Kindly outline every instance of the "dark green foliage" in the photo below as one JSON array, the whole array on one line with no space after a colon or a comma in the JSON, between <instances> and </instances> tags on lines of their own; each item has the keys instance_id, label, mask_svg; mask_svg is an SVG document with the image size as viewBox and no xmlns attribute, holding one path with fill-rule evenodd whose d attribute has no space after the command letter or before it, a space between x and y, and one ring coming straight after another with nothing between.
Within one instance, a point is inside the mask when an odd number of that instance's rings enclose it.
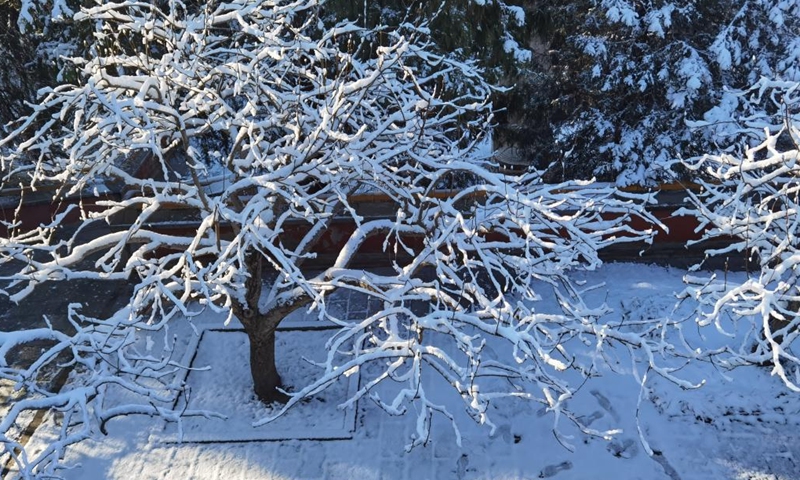
<instances>
[{"instance_id":1,"label":"dark green foliage","mask_svg":"<svg viewBox=\"0 0 800 480\"><path fill-rule=\"evenodd\" d=\"M25 36L20 35L16 25L18 16L19 5L16 1L0 0L0 129L6 122L19 118L24 110L24 100L32 98L36 85L36 77L34 69L32 68L34 56L33 47Z\"/></svg>"},{"instance_id":2,"label":"dark green foliage","mask_svg":"<svg viewBox=\"0 0 800 480\"><path fill-rule=\"evenodd\" d=\"M518 84L518 88L507 97L509 127L499 133L505 143L517 146L533 165L548 169L550 179L597 177L622 184L654 182L670 176L662 166L673 159L700 155L736 144L737 118L758 114L754 111L737 112L735 90L747 89L762 76L792 80L798 77L796 53L792 53L800 26L800 7L796 1L734 0L657 0L645 3L622 0L536 0L532 34L533 61ZM762 108L775 110L765 98Z\"/></svg>"}]
</instances>

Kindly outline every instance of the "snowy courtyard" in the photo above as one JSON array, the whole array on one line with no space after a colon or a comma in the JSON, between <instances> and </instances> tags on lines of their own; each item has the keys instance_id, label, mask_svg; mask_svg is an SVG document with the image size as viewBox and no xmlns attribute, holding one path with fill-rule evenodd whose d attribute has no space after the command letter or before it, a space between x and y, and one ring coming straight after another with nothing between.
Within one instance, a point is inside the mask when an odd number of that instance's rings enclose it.
<instances>
[{"instance_id":1,"label":"snowy courtyard","mask_svg":"<svg viewBox=\"0 0 800 480\"><path fill-rule=\"evenodd\" d=\"M800 0L490 0L404 1L278 0L52 0L0 0L0 390L0 479L327 479L800 480L800 7Z\"/></svg>"},{"instance_id":2,"label":"snowy courtyard","mask_svg":"<svg viewBox=\"0 0 800 480\"><path fill-rule=\"evenodd\" d=\"M677 373L679 377L704 386L690 391L652 375L643 390L632 373L629 358L620 350L614 373L607 368L585 382L570 401L569 409L581 415L585 424L602 431L620 429L608 440L583 434L562 417L558 424L558 438L554 432L554 416L539 404L521 399L499 399L491 404L489 414L497 429L480 426L466 416L461 399L446 385L436 389L437 378L430 376L428 390L455 415L463 439L459 447L449 421L436 415L426 446L404 451L415 430L416 415L389 416L366 397L349 409L337 409L359 374L296 406L275 422L253 428L252 424L272 413L254 398L240 325L206 313L189 322L176 323L171 332L182 339L176 347L193 369L176 373L176 381L187 382L188 408L210 410L225 417L185 418L180 425L140 414L110 420L107 435L95 432L91 440L69 448L65 463L72 468L62 472L66 479L366 479L672 479L800 480L800 445L798 438L800 402L766 367L744 367L728 372L708 362L691 362ZM606 303L620 322L646 318L691 316L691 308L677 304L676 293L684 289L682 270L633 264L610 264L582 276L587 285L601 285L586 294L587 303ZM297 312L283 323L277 337L278 366L288 388L302 387L314 373L314 366L302 359L320 360L331 326ZM361 295L350 292L334 305L346 319L364 318L370 307ZM60 419L49 415L27 445L34 452L54 436ZM714 342L708 329L698 330L688 317L682 330L688 343ZM144 336L143 340L151 350L160 348L158 341ZM541 309L554 308L553 299L544 298ZM115 399L123 404L127 393Z\"/></svg>"}]
</instances>

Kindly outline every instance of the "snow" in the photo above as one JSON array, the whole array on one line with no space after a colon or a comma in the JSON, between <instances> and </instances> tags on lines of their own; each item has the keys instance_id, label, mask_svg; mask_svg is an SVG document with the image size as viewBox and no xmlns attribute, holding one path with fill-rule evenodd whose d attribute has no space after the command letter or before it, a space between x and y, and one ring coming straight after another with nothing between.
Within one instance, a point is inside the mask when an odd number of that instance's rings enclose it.
<instances>
[{"instance_id":1,"label":"snow","mask_svg":"<svg viewBox=\"0 0 800 480\"><path fill-rule=\"evenodd\" d=\"M606 0L602 3L609 9L606 12L606 17L613 22L619 22L629 26L635 26L638 22L639 16L634 7L624 0Z\"/></svg>"},{"instance_id":2,"label":"snow","mask_svg":"<svg viewBox=\"0 0 800 480\"><path fill-rule=\"evenodd\" d=\"M177 442L218 442L285 439L323 439L351 437L354 426L353 410L340 411L335 406L348 398L357 387L353 382L341 382L315 396L299 408L292 409L267 427L253 428L255 422L275 414L276 410L258 401L251 387L247 336L243 331L234 329L220 330L205 330L192 364L194 370L189 371L185 382L191 389L178 400L190 409L220 412L225 418L191 417L181 422L181 432L175 423L168 424L166 434ZM291 391L303 386L305 381L315 373L310 361L324 361L324 350L319 347L330 337L330 332L325 330L308 331L279 331L276 341L276 356L283 360L281 374L285 387Z\"/></svg>"},{"instance_id":3,"label":"snow","mask_svg":"<svg viewBox=\"0 0 800 480\"><path fill-rule=\"evenodd\" d=\"M193 418L183 423L189 437L201 428L204 436L195 436L195 442L174 443L174 424L166 429L163 419L135 414L110 421L107 437L95 432L91 440L71 447L64 461L76 467L62 472L66 479L108 478L279 479L461 479L472 478L511 479L535 478L696 479L798 479L800 453L795 436L800 423L800 405L779 379L770 376L768 368L744 367L729 371L708 362L691 362L678 372L680 377L705 386L687 391L650 373L644 390L633 375L646 376L646 368L634 368L625 349L604 349L608 367L601 368L567 401L589 426L601 430L622 430L609 440L586 435L562 420L558 436L554 436L553 416L541 405L518 398L495 398L487 406L497 428L493 431L470 420L453 388L440 388L441 378L429 377L425 392L457 417L462 439L460 447L447 420L436 415L426 446L404 451L410 435L416 430L415 414L393 418L364 397L351 412L355 415L355 430L340 440L298 440L293 432L342 422L343 412L328 404L343 396L335 390L294 407L294 415L256 429L249 422L267 410L250 399L247 363L241 358L243 337L236 325L220 330L225 316L207 312L192 321L198 332L206 331L191 366L210 370L192 370L187 377L197 408L215 408L232 417L205 424ZM612 264L576 276L588 305L605 302L612 310L601 321L634 323L645 318L688 318L681 331L687 343L696 347L724 340L714 330L696 328L690 303L677 301L675 294L684 289L683 271L655 266ZM301 365L297 357L321 354L330 330L294 331L279 331L279 370L289 380ZM363 296L351 291L348 297L331 299L348 319L366 314ZM31 442L40 447L56 433L58 419L50 416ZM287 329L313 324L315 313L293 316L282 326ZM175 320L172 332L188 337L193 335L189 322ZM558 310L557 297L543 293L542 312ZM139 340L156 349L164 346L144 333ZM727 272L728 281L743 282L745 274ZM194 343L181 342L176 348L190 354ZM593 347L583 350L586 357L597 354ZM379 386L376 391L383 396L388 387ZM575 448L571 453L558 440Z\"/></svg>"},{"instance_id":4,"label":"snow","mask_svg":"<svg viewBox=\"0 0 800 480\"><path fill-rule=\"evenodd\" d=\"M527 49L521 48L517 41L510 36L506 36L503 43L503 47L505 52L512 55L516 61L521 63L530 62L532 57L532 52Z\"/></svg>"},{"instance_id":5,"label":"snow","mask_svg":"<svg viewBox=\"0 0 800 480\"><path fill-rule=\"evenodd\" d=\"M678 303L673 293L683 290L679 272L602 265L597 251L609 244L651 240L651 230L634 231L631 217L659 224L644 208L651 195L619 195L615 189L586 182L542 183L541 172L503 175L467 156L491 121L490 87L473 63L431 53L424 38L398 31L362 31L345 23L316 40L324 26L316 0L273 4L235 0L202 12L186 8L180 21L154 3L97 4L76 15L111 35L146 44L160 55L146 59L123 49L73 61L79 82L43 91L41 103L0 146L20 145L1 160L6 165L36 155L32 183L58 183L74 193L108 179L129 186L124 199L99 203L78 230L127 210L135 215L128 228L102 232L86 241L70 233L63 244L53 236L65 219L3 239L0 263L14 265L14 272L1 278L16 301L46 281L88 278L138 280L128 308L94 319L72 304L68 317L77 331L47 347L29 370L3 369L3 377L31 394L10 406L0 426L5 447L16 445L5 437L27 408L53 407L54 412L29 446L32 470L48 476L66 451L67 477L224 476L220 462L236 466L250 477L362 477L397 472L400 478L490 476L615 475L621 469L677 478L679 470L705 478L723 475L744 458L725 446L732 429L767 445L752 418L774 438L791 437L792 396L784 393L798 361L791 349L799 319L771 334L770 315L789 316L797 263L772 226L789 218L790 201L767 195L761 220L719 211L707 216L719 232L732 222L747 226L765 223L759 244L781 255L761 256L762 280L724 275L691 285ZM283 315L308 305L306 325L316 318L338 329L327 342L307 332L279 335L289 352L315 358L318 368L285 370L294 392L285 407L263 408L250 397L241 335L229 330L212 331L202 322L227 326L233 311L250 330L257 320L275 326ZM673 105L691 107L716 88L704 49L671 46L657 62L607 53L612 44L600 40L583 45L614 84L649 90L655 77L636 68L668 61L676 81L666 91ZM604 115L581 117L575 122L615 136L598 151L612 154L620 185L652 177L648 158L681 140L647 132L671 130L655 113L629 125ZM648 17L630 0L602 0L607 21L630 30L647 28L654 39L666 34L672 21L668 6ZM798 154L776 153L777 133L751 152L742 171L769 169L763 188L793 167ZM352 220L357 228L338 245L335 265L309 278L307 268L332 221ZM150 229L150 218L175 204L196 211L197 231L169 234ZM346 200L353 192L377 190L399 206L394 218L364 218ZM408 253L386 272L364 272L351 265L371 235L384 243L382 254ZM77 365L72 379L61 392L48 392L38 384L37 369L57 362L62 352ZM134 152L145 152L158 161L163 178L134 179L119 166ZM204 160L200 139L226 131L234 141ZM470 176L470 184L451 196L437 196L434 188L456 174ZM726 372L723 367L770 361L785 385L757 369ZM239 463L227 443L241 440L257 446ZM5 349L46 333L3 333ZM531 55L509 36L503 47L522 61ZM772 114L753 104L752 122L766 128ZM263 260L277 273L268 292L262 292ZM770 453L793 463L794 451L772 441ZM296 245L284 244L286 229L307 224ZM745 467L770 473L778 459L767 465L745 456ZM352 310L353 295L369 296L375 307ZM348 308L342 316L329 307L343 294ZM297 440L321 436L352 439L320 443ZM766 83L757 96L760 105L775 88ZM352 35L354 45L334 39L337 30ZM719 437L718 451L695 440ZM724 40L738 66L734 37ZM708 186L712 201L728 193ZM382 460L397 452L399 469ZM284 354L291 368L307 364ZM102 256L88 268L81 267L94 253ZM796 87L786 86L784 100L792 100ZM422 237L417 249L406 243L412 236ZM175 444L180 438L212 447ZM740 384L771 396L736 390ZM531 449L547 460L532 464ZM369 38L386 32L378 46ZM714 110L711 117L740 109ZM207 34L222 28L231 35Z\"/></svg>"}]
</instances>

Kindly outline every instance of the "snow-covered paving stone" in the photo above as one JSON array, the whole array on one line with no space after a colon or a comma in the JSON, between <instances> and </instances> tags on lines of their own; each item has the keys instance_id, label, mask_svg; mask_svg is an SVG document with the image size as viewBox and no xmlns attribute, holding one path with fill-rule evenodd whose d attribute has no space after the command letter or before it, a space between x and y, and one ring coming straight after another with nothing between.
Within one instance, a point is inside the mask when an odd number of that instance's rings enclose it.
<instances>
[{"instance_id":1,"label":"snow-covered paving stone","mask_svg":"<svg viewBox=\"0 0 800 480\"><path fill-rule=\"evenodd\" d=\"M357 427L349 440L302 440L166 444L161 420L136 415L110 421L108 436L97 435L91 440L70 449L66 462L78 466L63 473L66 479L251 479L255 480L356 479L416 480L421 479L482 479L503 480L534 479L705 480L709 479L800 480L800 400L765 368L755 367L725 372L708 363L692 363L680 371L682 378L707 382L702 388L687 391L658 377L651 378L644 393L631 372L630 360L622 355L612 364L619 373L603 371L588 380L569 403L593 429L622 429L611 441L585 435L565 421L560 422L562 441L575 449L567 450L553 434L553 417L538 404L512 399L493 400L489 410L497 427L494 433L468 419L458 398L446 389L435 389L436 380L431 377L425 389L447 405L458 418L463 439L460 447L448 421L436 416L428 445L405 452L404 448L415 429L413 415L391 417L369 400L360 400L355 416ZM614 288L598 288L587 293L587 301L607 302L622 322L670 314L676 306L675 292L682 290L682 271L652 266L613 264L583 275L587 286L603 283ZM325 338L332 332L293 332L298 351L323 351ZM220 341L200 344L209 358L231 347L221 340L234 338L221 333ZM234 409L243 403L242 395L229 392L222 400ZM223 319L209 316L194 322L198 325L219 327ZM242 424L221 421L214 429L238 431ZM688 342L700 341L699 333L687 327L685 333ZM36 435L44 438L53 424L52 417ZM279 369L286 372L288 359L278 356ZM246 392L248 379L243 376L241 392ZM643 441L655 452L651 458ZM680 304L674 314L685 314ZM199 383L193 390L205 388Z\"/></svg>"}]
</instances>

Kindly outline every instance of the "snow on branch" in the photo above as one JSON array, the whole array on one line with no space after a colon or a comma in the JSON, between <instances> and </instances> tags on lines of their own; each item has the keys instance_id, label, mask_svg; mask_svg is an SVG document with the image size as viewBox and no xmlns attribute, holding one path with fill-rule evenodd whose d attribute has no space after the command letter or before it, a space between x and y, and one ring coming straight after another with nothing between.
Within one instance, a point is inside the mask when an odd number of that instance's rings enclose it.
<instances>
[{"instance_id":1,"label":"snow on branch","mask_svg":"<svg viewBox=\"0 0 800 480\"><path fill-rule=\"evenodd\" d=\"M700 241L724 238L733 240L729 245L707 251L708 256L740 257L747 267L747 279L739 283L717 278L687 277L688 286L683 295L699 300L699 326L712 326L722 334L741 342L713 353L720 364L732 367L749 364L768 364L790 389L800 392L800 360L797 355L798 327L800 323L800 294L797 270L800 260L798 245L800 201L800 168L798 164L800 147L800 83L763 79L749 91L742 93L742 101L760 102L764 95L778 101L779 113L755 123L746 132L748 137L761 139L746 147L742 156L730 154L708 155L683 163L698 173L697 182L703 187L701 192L690 192L691 208L678 213L696 216L700 220L703 237Z\"/></svg>"},{"instance_id":2,"label":"snow on branch","mask_svg":"<svg viewBox=\"0 0 800 480\"><path fill-rule=\"evenodd\" d=\"M28 187L55 186L53 203L99 186L118 192L88 207L80 203L77 229L63 217L33 230L13 229L0 241L3 293L18 302L42 283L75 279L128 279L134 284L129 306L105 318L92 318L75 306L69 313L75 332L2 332L9 347L42 337L55 343L31 366L4 365L2 375L30 392L0 424L3 447L10 453L17 445L9 435L21 411L52 407L69 416L58 440L38 457L16 456L24 476L45 476L58 472L64 448L90 435L112 416L145 413L179 421L181 415L208 413L175 411L168 405L181 388L169 380L186 364L172 356L169 326L209 309L239 318L252 342L267 348L280 320L300 307L338 325L319 377L289 395L285 408L359 370L363 386L344 406L369 397L390 414L417 411L417 432L408 447L426 444L433 414L455 419L425 382L431 374L445 379L475 422L492 425L487 406L495 397L510 396L542 403L559 418L568 418L588 434L610 436L584 426L566 402L586 377L596 374L603 355L581 355L620 345L655 372L686 387L655 355L670 349L655 332L661 324L631 327L609 319L605 306L588 307L570 281L570 272L600 266L598 250L613 243L649 241L653 232L631 228L633 217L659 224L644 208L651 195L627 194L589 182L543 183L540 171L512 178L473 155L490 125L492 89L475 65L439 52L423 28L380 29L380 36L349 21L326 25L317 0L235 1L194 7L178 2L102 2L83 8L73 19L96 31L92 57L72 59L79 80L44 91L34 112L0 143L3 169L23 178ZM359 291L377 302L379 309L360 321L342 320L328 304L335 291ZM72 377L58 393L39 386L36 379L46 365L72 365ZM382 195L391 212L371 217L349 202L358 192ZM376 273L357 268L360 253L376 241L389 267ZM315 262L336 224L353 225L340 239L333 264ZM253 379L260 398L279 398L278 376ZM556 288L561 310L540 312L539 299ZM128 169L132 159L145 158L154 173L139 179ZM163 333L163 353L142 346L143 334ZM141 401L105 405L102 399L122 389ZM459 192L449 196L436 193L444 185L459 185ZM389 399L380 391L396 387Z\"/></svg>"}]
</instances>

